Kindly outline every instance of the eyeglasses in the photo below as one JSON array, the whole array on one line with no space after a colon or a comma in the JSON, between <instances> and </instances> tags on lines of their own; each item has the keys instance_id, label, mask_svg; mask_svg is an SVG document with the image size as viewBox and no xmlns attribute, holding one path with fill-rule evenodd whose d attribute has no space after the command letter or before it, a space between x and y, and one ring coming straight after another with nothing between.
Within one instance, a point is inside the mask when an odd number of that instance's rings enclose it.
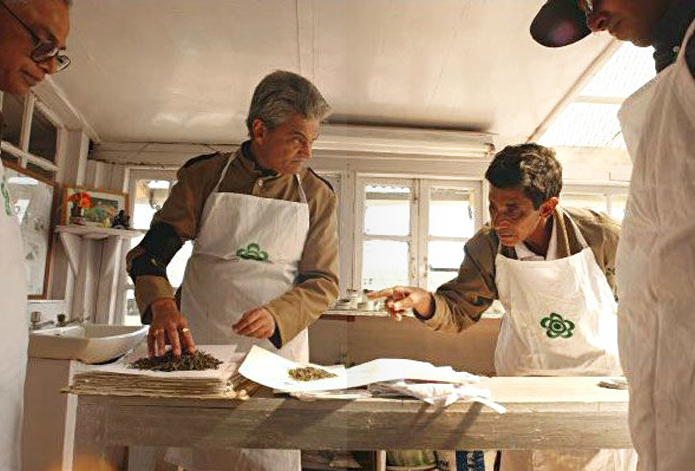
<instances>
[{"instance_id":1,"label":"eyeglasses","mask_svg":"<svg viewBox=\"0 0 695 471\"><path fill-rule=\"evenodd\" d=\"M587 17L592 14L593 14L594 10L594 1L592 0L577 0L577 3L579 8Z\"/></svg>"},{"instance_id":2,"label":"eyeglasses","mask_svg":"<svg viewBox=\"0 0 695 471\"><path fill-rule=\"evenodd\" d=\"M63 71L71 64L71 60L67 55L63 54L61 49L53 41L40 38L37 34L2 1L0 1L0 5L29 33L34 44L34 48L30 55L31 59L37 63L42 63L50 60L54 58L56 63L55 72Z\"/></svg>"}]
</instances>

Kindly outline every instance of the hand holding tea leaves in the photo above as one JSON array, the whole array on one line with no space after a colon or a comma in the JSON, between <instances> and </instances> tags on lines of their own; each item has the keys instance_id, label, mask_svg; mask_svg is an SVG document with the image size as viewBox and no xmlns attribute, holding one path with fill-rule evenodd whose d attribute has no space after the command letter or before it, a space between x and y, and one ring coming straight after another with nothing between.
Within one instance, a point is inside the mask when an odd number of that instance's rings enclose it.
<instances>
[{"instance_id":1,"label":"hand holding tea leaves","mask_svg":"<svg viewBox=\"0 0 695 471\"><path fill-rule=\"evenodd\" d=\"M407 309L413 309L422 317L428 318L432 316L434 312L434 299L431 293L423 289L415 287L410 287L397 286L390 288L366 294L372 300L386 298L384 304L390 316L400 322L403 312Z\"/></svg>"},{"instance_id":2,"label":"hand holding tea leaves","mask_svg":"<svg viewBox=\"0 0 695 471\"><path fill-rule=\"evenodd\" d=\"M169 298L155 300L151 305L152 315L152 319L147 339L149 355L158 357L165 355L167 343L172 346L172 353L175 358L179 358L182 353L182 347L189 353L195 353L197 349L191 333L188 329L186 321L177 307L175 301Z\"/></svg>"}]
</instances>

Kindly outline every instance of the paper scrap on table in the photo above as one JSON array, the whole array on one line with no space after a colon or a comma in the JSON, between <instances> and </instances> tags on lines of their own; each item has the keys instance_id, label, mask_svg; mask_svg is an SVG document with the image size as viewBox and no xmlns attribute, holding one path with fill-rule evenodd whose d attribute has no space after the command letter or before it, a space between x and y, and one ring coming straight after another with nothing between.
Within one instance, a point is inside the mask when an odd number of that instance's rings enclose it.
<instances>
[{"instance_id":1,"label":"paper scrap on table","mask_svg":"<svg viewBox=\"0 0 695 471\"><path fill-rule=\"evenodd\" d=\"M446 407L460 400L471 400L488 406L498 413L503 414L507 411L505 407L491 400L491 394L489 389L480 387L474 384L428 383L414 382L406 380L395 380L397 381L381 382L369 385L369 391L373 394L380 397L392 397L407 396L416 398L438 407Z\"/></svg>"},{"instance_id":2,"label":"paper scrap on table","mask_svg":"<svg viewBox=\"0 0 695 471\"><path fill-rule=\"evenodd\" d=\"M307 365L293 362L257 346L253 346L239 369L239 373L249 379L270 388L286 392L342 390L359 387L374 383L404 379L462 384L479 383L479 377L463 372L457 372L450 367L436 367L429 363L404 359L378 359L343 370L331 370L337 377L308 381L299 381L292 379L289 375L289 370ZM310 365L320 368L328 369L318 365Z\"/></svg>"}]
</instances>

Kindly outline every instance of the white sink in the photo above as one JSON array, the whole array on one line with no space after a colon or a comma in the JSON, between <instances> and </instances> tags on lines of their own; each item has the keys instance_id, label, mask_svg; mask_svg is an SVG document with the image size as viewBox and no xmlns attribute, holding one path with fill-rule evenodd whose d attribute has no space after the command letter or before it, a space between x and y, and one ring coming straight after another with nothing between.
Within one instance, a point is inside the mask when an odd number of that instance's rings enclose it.
<instances>
[{"instance_id":1,"label":"white sink","mask_svg":"<svg viewBox=\"0 0 695 471\"><path fill-rule=\"evenodd\" d=\"M93 324L53 328L30 332L28 353L29 357L40 358L72 360L79 360L87 364L102 363L117 358L129 351L146 337L149 326L132 326Z\"/></svg>"}]
</instances>

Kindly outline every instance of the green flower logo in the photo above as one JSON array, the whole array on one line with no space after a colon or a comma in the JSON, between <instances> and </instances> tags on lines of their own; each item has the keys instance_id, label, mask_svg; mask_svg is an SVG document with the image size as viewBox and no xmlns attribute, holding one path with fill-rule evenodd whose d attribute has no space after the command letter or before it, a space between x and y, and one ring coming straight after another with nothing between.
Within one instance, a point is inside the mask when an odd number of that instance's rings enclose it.
<instances>
[{"instance_id":1,"label":"green flower logo","mask_svg":"<svg viewBox=\"0 0 695 471\"><path fill-rule=\"evenodd\" d=\"M3 196L5 209L7 215L12 216L14 215L11 204L9 192L3 176L3 180L0 184L0 192Z\"/></svg>"},{"instance_id":2,"label":"green flower logo","mask_svg":"<svg viewBox=\"0 0 695 471\"><path fill-rule=\"evenodd\" d=\"M236 255L241 258L246 260L267 261L268 259L268 253L264 251L260 248L259 244L255 243L251 243L245 248L241 248L237 250Z\"/></svg>"},{"instance_id":3,"label":"green flower logo","mask_svg":"<svg viewBox=\"0 0 695 471\"><path fill-rule=\"evenodd\" d=\"M543 318L540 323L541 326L546 329L546 335L552 339L560 337L563 338L569 338L573 336L573 332L575 325L572 321L566 320L559 314L553 312L550 316Z\"/></svg>"}]
</instances>

